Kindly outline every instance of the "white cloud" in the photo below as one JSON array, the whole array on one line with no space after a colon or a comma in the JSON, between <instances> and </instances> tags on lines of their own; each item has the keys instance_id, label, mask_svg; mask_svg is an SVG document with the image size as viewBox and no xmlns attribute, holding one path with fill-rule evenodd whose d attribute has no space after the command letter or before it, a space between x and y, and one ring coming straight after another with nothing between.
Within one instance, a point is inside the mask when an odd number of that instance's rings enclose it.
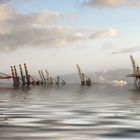
<instances>
[{"instance_id":1,"label":"white cloud","mask_svg":"<svg viewBox=\"0 0 140 140\"><path fill-rule=\"evenodd\" d=\"M94 33L90 35L90 38L97 39L108 37L111 37L119 35L118 34L118 30L111 28L112 29L98 30Z\"/></svg>"}]
</instances>

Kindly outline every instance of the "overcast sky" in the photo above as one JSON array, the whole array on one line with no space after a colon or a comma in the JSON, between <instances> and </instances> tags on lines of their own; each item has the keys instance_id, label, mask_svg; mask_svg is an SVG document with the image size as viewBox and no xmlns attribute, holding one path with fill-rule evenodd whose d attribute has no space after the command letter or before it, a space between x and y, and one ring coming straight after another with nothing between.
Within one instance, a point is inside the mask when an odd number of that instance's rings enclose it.
<instances>
[{"instance_id":1,"label":"overcast sky","mask_svg":"<svg viewBox=\"0 0 140 140\"><path fill-rule=\"evenodd\" d=\"M36 74L38 70L47 68L50 73L55 74L68 74L77 72L75 65L78 63L83 71L88 72L106 71L112 69L130 68L129 54L133 54L139 64L140 62L140 1L138 0L0 0L0 72L10 72L10 66L15 64L16 65L26 62L30 71Z\"/></svg>"}]
</instances>

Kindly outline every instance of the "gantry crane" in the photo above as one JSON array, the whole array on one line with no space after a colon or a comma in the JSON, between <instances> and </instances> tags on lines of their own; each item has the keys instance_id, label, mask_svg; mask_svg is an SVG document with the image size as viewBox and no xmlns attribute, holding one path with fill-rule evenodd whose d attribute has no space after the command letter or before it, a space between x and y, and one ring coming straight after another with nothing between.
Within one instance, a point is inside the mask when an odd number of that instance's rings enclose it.
<instances>
[{"instance_id":1,"label":"gantry crane","mask_svg":"<svg viewBox=\"0 0 140 140\"><path fill-rule=\"evenodd\" d=\"M132 55L130 55L131 64L132 64L133 73L127 76L131 77L135 77L135 84L139 86L140 86L140 70L139 66L135 63L135 61Z\"/></svg>"},{"instance_id":2,"label":"gantry crane","mask_svg":"<svg viewBox=\"0 0 140 140\"><path fill-rule=\"evenodd\" d=\"M49 73L46 68L45 70L47 78L47 84L49 85L50 84L50 80Z\"/></svg>"},{"instance_id":3,"label":"gantry crane","mask_svg":"<svg viewBox=\"0 0 140 140\"><path fill-rule=\"evenodd\" d=\"M85 78L83 73L82 73L80 68L78 64L76 64L76 66L78 70L79 75L81 83L81 85L85 85Z\"/></svg>"},{"instance_id":4,"label":"gantry crane","mask_svg":"<svg viewBox=\"0 0 140 140\"><path fill-rule=\"evenodd\" d=\"M76 66L78 70L79 75L81 83L81 85L86 85L84 84L88 85L91 85L91 79L83 73L82 73L80 68L78 64L76 64ZM85 79L86 79L86 80L85 81Z\"/></svg>"},{"instance_id":5,"label":"gantry crane","mask_svg":"<svg viewBox=\"0 0 140 140\"><path fill-rule=\"evenodd\" d=\"M39 75L41 79L41 84L45 83L43 82L43 78L40 70L38 71L39 73Z\"/></svg>"},{"instance_id":6,"label":"gantry crane","mask_svg":"<svg viewBox=\"0 0 140 140\"><path fill-rule=\"evenodd\" d=\"M59 77L61 76L57 76L56 81L55 80L56 85L65 85L67 83L61 78Z\"/></svg>"},{"instance_id":7,"label":"gantry crane","mask_svg":"<svg viewBox=\"0 0 140 140\"><path fill-rule=\"evenodd\" d=\"M44 82L45 85L46 83L46 79L44 75L43 70L41 70L41 74Z\"/></svg>"}]
</instances>

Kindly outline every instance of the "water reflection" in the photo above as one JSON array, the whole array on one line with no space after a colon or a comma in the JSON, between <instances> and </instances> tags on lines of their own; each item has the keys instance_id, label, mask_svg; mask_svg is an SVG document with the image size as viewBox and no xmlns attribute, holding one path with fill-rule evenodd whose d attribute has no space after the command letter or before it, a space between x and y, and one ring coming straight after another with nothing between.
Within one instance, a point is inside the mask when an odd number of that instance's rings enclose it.
<instances>
[{"instance_id":1,"label":"water reflection","mask_svg":"<svg viewBox=\"0 0 140 140\"><path fill-rule=\"evenodd\" d=\"M138 140L140 136L140 115L139 102L140 96L139 91L133 90L129 87L131 86L120 87L108 85L99 85L97 84L90 87L82 87L79 85L68 85L61 87L43 87L45 86L37 87L24 87L16 89L5 87L7 88L1 87L0 90L0 139L7 140L16 140L20 139L33 140L65 140L93 140L91 139L100 140L110 140L123 139Z\"/></svg>"}]
</instances>

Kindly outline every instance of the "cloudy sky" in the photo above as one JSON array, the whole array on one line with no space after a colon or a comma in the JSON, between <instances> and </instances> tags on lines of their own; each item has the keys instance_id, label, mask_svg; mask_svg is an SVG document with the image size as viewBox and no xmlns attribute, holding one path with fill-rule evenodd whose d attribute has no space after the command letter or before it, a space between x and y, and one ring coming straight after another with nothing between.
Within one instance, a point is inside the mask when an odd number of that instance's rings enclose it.
<instances>
[{"instance_id":1,"label":"cloudy sky","mask_svg":"<svg viewBox=\"0 0 140 140\"><path fill-rule=\"evenodd\" d=\"M140 1L138 0L0 0L0 68L0 72L10 72L10 66L15 64L16 65L26 62L30 71L36 74L39 69L47 68L52 74L68 74L77 72L75 64L79 64L83 71L90 72L104 71L112 69L125 68L130 68L129 54L132 54L139 62L140 58Z\"/></svg>"}]
</instances>

